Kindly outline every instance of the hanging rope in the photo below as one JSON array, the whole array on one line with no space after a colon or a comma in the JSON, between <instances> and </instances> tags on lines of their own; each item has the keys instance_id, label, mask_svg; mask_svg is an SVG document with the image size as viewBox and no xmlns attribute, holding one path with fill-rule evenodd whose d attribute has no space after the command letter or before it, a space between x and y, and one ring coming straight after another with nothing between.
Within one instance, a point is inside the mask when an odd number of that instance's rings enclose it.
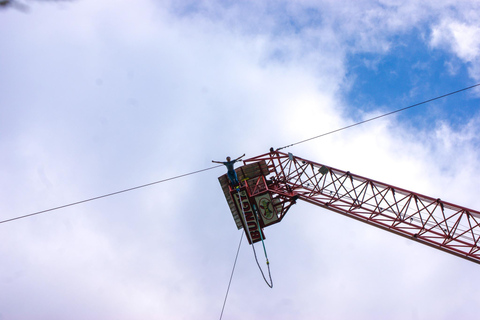
<instances>
[{"instance_id":1,"label":"hanging rope","mask_svg":"<svg viewBox=\"0 0 480 320\"><path fill-rule=\"evenodd\" d=\"M256 221L257 227L259 231L264 251L264 254L266 259L266 263L268 271L270 282L270 284L266 279L263 271L261 268L257 258L255 249L253 244L252 242L252 246L257 264L261 271L263 277L265 281L270 288L273 288L273 281L271 275L270 266L266 249L264 242L264 240L261 229L259 224L256 207L257 206L253 205L254 211L254 216Z\"/></svg>"},{"instance_id":2,"label":"hanging rope","mask_svg":"<svg viewBox=\"0 0 480 320\"><path fill-rule=\"evenodd\" d=\"M255 248L246 220L243 204L241 200L241 195L239 189L237 189L237 192L239 196L240 203L242 210L242 217L244 221L247 231L246 235L247 234L252 244L252 247L257 265L259 268L261 272L263 278L266 284L271 288L273 288L273 279L272 281L270 266L267 254L265 247L263 236L260 227L255 210L254 211L254 215L257 227L260 233L261 239L263 245L266 261L270 282L266 279L263 269L262 269L258 260Z\"/></svg>"},{"instance_id":3,"label":"hanging rope","mask_svg":"<svg viewBox=\"0 0 480 320\"><path fill-rule=\"evenodd\" d=\"M222 319L224 310L226 303L230 287L234 273L238 257L238 256L242 242L243 237L243 233L242 232L240 239L239 245L238 246L236 255L232 271L227 289L220 317L220 320Z\"/></svg>"}]
</instances>

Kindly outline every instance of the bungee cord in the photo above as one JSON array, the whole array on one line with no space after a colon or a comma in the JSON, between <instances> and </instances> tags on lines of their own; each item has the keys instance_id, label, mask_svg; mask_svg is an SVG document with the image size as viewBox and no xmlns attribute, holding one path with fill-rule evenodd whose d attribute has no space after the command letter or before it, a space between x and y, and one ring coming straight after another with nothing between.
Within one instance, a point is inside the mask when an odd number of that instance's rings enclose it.
<instances>
[{"instance_id":1,"label":"bungee cord","mask_svg":"<svg viewBox=\"0 0 480 320\"><path fill-rule=\"evenodd\" d=\"M261 239L263 245L264 251L270 282L266 279L263 269L262 269L258 260L255 248L252 237L251 236L249 228L245 228L247 231L246 235L247 234L250 240L256 262L261 272L263 278L266 284L271 288L273 288L273 281L271 275L270 265L265 247L263 236L260 227L255 210L254 209L254 213L256 224L256 225L260 233ZM240 201L242 212L242 218L245 224L246 227L247 225L246 218L244 209L243 204L241 200L241 195L239 190L237 188L237 191Z\"/></svg>"}]
</instances>

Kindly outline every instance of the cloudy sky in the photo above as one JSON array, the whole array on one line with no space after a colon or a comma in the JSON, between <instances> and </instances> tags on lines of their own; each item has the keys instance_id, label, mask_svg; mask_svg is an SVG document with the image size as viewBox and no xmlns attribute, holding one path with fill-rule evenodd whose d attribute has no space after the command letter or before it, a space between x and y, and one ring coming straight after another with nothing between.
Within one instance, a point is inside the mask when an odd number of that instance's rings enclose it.
<instances>
[{"instance_id":1,"label":"cloudy sky","mask_svg":"<svg viewBox=\"0 0 480 320\"><path fill-rule=\"evenodd\" d=\"M242 155L253 156L431 98L480 83L480 2L471 0L391 1L200 1L106 0L50 1L18 0L16 7L0 8L0 221L211 167L211 161ZM0 319L219 319L241 232L237 230L217 179L226 170L220 167L171 181L39 215L0 224ZM265 229L274 287L265 285L246 240L242 246L222 319L478 319L480 266L309 204L296 204L281 223ZM473 89L385 118L286 149L300 157L478 210L480 183L480 91Z\"/></svg>"}]
</instances>

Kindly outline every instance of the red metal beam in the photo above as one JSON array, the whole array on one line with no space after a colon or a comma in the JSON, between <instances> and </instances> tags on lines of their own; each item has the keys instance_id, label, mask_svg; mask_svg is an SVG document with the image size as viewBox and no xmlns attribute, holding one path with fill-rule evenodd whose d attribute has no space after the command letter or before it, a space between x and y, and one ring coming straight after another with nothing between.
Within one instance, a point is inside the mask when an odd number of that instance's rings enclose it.
<instances>
[{"instance_id":1,"label":"red metal beam","mask_svg":"<svg viewBox=\"0 0 480 320\"><path fill-rule=\"evenodd\" d=\"M243 161L247 164L265 160L271 173L267 178L272 182L268 185L269 192L275 193L287 200L294 197L336 212L435 248L480 264L480 212L410 191L317 163L288 154L276 151L271 152Z\"/></svg>"}]
</instances>

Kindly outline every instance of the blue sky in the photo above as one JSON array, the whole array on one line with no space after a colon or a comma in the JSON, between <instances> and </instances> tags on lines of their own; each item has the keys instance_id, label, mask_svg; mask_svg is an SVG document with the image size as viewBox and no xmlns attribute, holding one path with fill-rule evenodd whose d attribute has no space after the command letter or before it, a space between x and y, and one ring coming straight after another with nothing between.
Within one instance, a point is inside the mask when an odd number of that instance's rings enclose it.
<instances>
[{"instance_id":1,"label":"blue sky","mask_svg":"<svg viewBox=\"0 0 480 320\"><path fill-rule=\"evenodd\" d=\"M480 7L476 1L355 1L229 1L89 1L23 1L29 12L8 8L0 10L0 220L10 218L211 167L211 160L223 160L227 155L251 157L329 131L480 82ZM0 224L0 319L64 318L75 319L209 319L219 317L240 235L236 228L217 179L225 171L222 167L176 180L17 221ZM475 276L479 266L302 202L294 206L281 223L266 229L266 243L275 285L271 290L263 282L249 247L243 243L223 319L430 319L477 319L479 299ZM472 90L284 150L304 158L478 210L480 160L479 143L480 129L479 90Z\"/></svg>"},{"instance_id":2,"label":"blue sky","mask_svg":"<svg viewBox=\"0 0 480 320\"><path fill-rule=\"evenodd\" d=\"M352 113L359 109L368 112L380 107L387 112L406 107L467 87L474 84L468 74L468 66L452 55L440 50L431 48L420 38L421 34L417 31L411 34L403 35L394 41L398 43L392 50L396 54L361 53L350 56L347 62L347 79L353 79L353 85L347 88L346 94L349 104L353 107ZM440 120L447 121L450 125L459 126L464 125L470 118L478 113L478 93L474 92L465 92L414 108L398 115L402 121L410 122L420 129L425 128L431 129L435 122ZM450 65L456 66L452 71Z\"/></svg>"}]
</instances>

